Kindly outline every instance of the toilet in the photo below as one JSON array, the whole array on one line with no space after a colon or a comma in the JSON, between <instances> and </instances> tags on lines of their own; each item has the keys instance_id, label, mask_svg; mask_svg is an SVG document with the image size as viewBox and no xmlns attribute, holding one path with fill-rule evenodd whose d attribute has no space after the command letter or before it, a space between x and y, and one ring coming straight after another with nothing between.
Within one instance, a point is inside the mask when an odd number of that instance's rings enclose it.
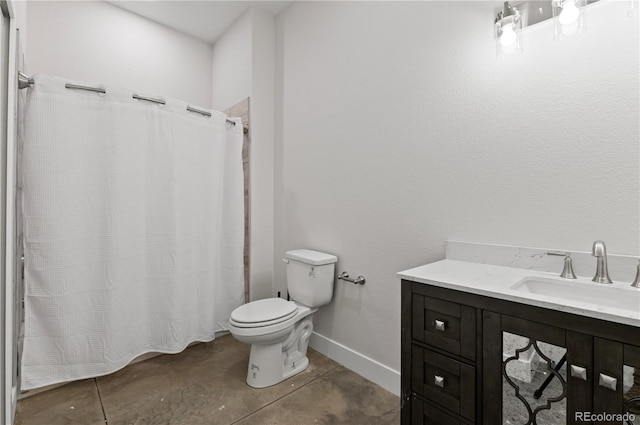
<instances>
[{"instance_id":1,"label":"toilet","mask_svg":"<svg viewBox=\"0 0 640 425\"><path fill-rule=\"evenodd\" d=\"M230 317L230 332L240 342L251 344L250 356L246 381L249 386L256 388L262 388L274 385L304 370L308 365L307 351L309 339L313 330L311 315L320 307L329 303L332 299L335 270L336 256L306 249L287 251L283 260L287 265L287 286L291 302L281 298L270 298L250 302L233 310Z\"/></svg>"}]
</instances>

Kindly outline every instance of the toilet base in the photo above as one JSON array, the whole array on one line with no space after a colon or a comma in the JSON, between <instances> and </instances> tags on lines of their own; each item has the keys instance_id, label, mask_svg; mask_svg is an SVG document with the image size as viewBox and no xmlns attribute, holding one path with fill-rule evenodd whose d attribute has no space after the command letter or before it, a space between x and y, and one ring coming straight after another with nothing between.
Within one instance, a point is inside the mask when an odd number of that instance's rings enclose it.
<instances>
[{"instance_id":1,"label":"toilet base","mask_svg":"<svg viewBox=\"0 0 640 425\"><path fill-rule=\"evenodd\" d=\"M309 341L313 328L311 319L307 317L295 325L291 332L283 342L268 344L252 344L251 348L246 382L250 386L256 388L263 388L274 385L303 371L308 367L309 361L306 355Z\"/></svg>"},{"instance_id":2,"label":"toilet base","mask_svg":"<svg viewBox=\"0 0 640 425\"><path fill-rule=\"evenodd\" d=\"M306 355L304 358L290 366L283 367L283 380L287 379L303 371L308 367L309 363L308 357Z\"/></svg>"}]
</instances>

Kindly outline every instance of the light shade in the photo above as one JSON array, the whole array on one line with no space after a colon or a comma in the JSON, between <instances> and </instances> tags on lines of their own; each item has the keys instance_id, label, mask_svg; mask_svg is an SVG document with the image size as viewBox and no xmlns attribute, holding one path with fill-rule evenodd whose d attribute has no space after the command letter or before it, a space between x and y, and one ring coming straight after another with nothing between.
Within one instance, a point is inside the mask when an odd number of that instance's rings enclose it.
<instances>
[{"instance_id":1,"label":"light shade","mask_svg":"<svg viewBox=\"0 0 640 425\"><path fill-rule=\"evenodd\" d=\"M505 0L503 10L498 13L494 23L494 33L496 45L496 53L498 58L513 54L522 53L523 49L522 40L522 18L520 12L514 7L510 5L508 1Z\"/></svg>"},{"instance_id":2,"label":"light shade","mask_svg":"<svg viewBox=\"0 0 640 425\"><path fill-rule=\"evenodd\" d=\"M586 32L586 10L587 0L552 0L552 6L554 25L554 39L558 40L567 35L574 35Z\"/></svg>"}]
</instances>

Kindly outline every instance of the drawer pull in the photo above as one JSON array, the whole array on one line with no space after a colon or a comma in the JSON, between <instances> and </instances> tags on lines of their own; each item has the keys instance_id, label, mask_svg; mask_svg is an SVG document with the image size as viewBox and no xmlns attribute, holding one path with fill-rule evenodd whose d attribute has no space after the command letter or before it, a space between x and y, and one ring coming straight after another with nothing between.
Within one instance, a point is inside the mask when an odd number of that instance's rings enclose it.
<instances>
[{"instance_id":1,"label":"drawer pull","mask_svg":"<svg viewBox=\"0 0 640 425\"><path fill-rule=\"evenodd\" d=\"M435 320L434 325L436 330L439 331L444 332L446 328L446 322L444 321L439 320Z\"/></svg>"},{"instance_id":2,"label":"drawer pull","mask_svg":"<svg viewBox=\"0 0 640 425\"><path fill-rule=\"evenodd\" d=\"M614 391L616 391L617 383L617 379L613 377L600 373L599 376L599 385L604 388Z\"/></svg>"},{"instance_id":3,"label":"drawer pull","mask_svg":"<svg viewBox=\"0 0 640 425\"><path fill-rule=\"evenodd\" d=\"M435 375L434 378L434 384L439 387L442 388L444 388L445 383L445 379L443 376Z\"/></svg>"},{"instance_id":4,"label":"drawer pull","mask_svg":"<svg viewBox=\"0 0 640 425\"><path fill-rule=\"evenodd\" d=\"M571 365L571 376L582 380L587 381L587 372L586 368L574 365Z\"/></svg>"}]
</instances>

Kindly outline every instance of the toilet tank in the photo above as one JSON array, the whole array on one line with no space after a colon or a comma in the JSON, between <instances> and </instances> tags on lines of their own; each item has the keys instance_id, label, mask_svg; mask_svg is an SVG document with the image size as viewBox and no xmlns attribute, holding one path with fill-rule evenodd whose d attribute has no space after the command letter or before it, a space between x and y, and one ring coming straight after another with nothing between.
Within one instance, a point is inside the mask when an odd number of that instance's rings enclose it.
<instances>
[{"instance_id":1,"label":"toilet tank","mask_svg":"<svg viewBox=\"0 0 640 425\"><path fill-rule=\"evenodd\" d=\"M315 308L328 304L332 298L335 273L335 263L338 261L336 256L316 251L305 249L286 251L285 257L287 264L287 285L290 299L309 307Z\"/></svg>"}]
</instances>

